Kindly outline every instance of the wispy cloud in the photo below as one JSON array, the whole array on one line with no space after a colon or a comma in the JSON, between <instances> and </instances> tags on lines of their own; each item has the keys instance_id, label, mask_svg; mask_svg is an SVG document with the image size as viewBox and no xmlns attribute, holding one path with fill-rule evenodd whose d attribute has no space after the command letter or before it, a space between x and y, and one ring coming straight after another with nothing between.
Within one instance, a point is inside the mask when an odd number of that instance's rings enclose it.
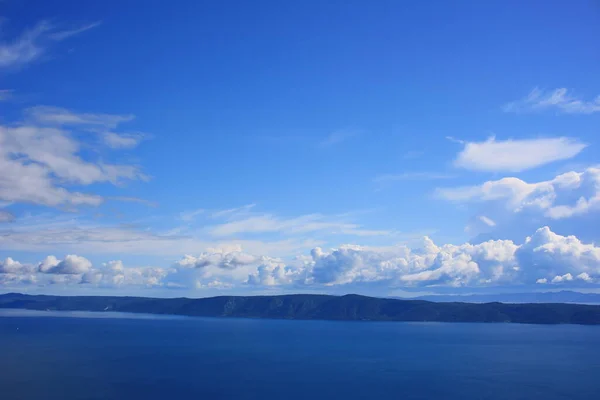
<instances>
[{"instance_id":1,"label":"wispy cloud","mask_svg":"<svg viewBox=\"0 0 600 400\"><path fill-rule=\"evenodd\" d=\"M44 125L68 125L73 126L77 125L86 126L97 126L105 128L116 128L119 124L133 120L135 116L131 114L124 115L120 115L96 113L78 113L61 107L45 106L36 106L25 109L25 114L28 119Z\"/></svg>"},{"instance_id":2,"label":"wispy cloud","mask_svg":"<svg viewBox=\"0 0 600 400\"><path fill-rule=\"evenodd\" d=\"M74 29L55 32L50 34L49 37L54 40L61 41L70 37L75 36L89 30L101 25L102 21L97 21Z\"/></svg>"},{"instance_id":3,"label":"wispy cloud","mask_svg":"<svg viewBox=\"0 0 600 400\"><path fill-rule=\"evenodd\" d=\"M69 30L61 30L56 26L47 21L40 21L32 28L26 30L19 36L11 40L0 42L0 68L18 68L30 63L38 59L47 52L48 48L51 47L53 42L58 42L81 33L98 26L100 22L90 24L77 28Z\"/></svg>"},{"instance_id":4,"label":"wispy cloud","mask_svg":"<svg viewBox=\"0 0 600 400\"><path fill-rule=\"evenodd\" d=\"M109 200L125 202L143 204L150 207L157 207L158 205L156 202L140 198L135 197L119 196L111 196L106 198Z\"/></svg>"},{"instance_id":5,"label":"wispy cloud","mask_svg":"<svg viewBox=\"0 0 600 400\"><path fill-rule=\"evenodd\" d=\"M334 131L319 143L319 147L324 148L332 147L332 146L340 144L354 137L358 136L358 133L354 131Z\"/></svg>"},{"instance_id":6,"label":"wispy cloud","mask_svg":"<svg viewBox=\"0 0 600 400\"><path fill-rule=\"evenodd\" d=\"M328 216L320 214L311 214L294 217L281 217L273 214L256 212L250 212L248 208L241 212L237 211L226 210L227 213L217 212L221 218L226 218L227 222L215 225L209 228L210 235L216 237L229 237L248 234L278 233L286 235L294 235L319 232L326 234L337 234L359 236L369 236L390 235L392 231L365 229L358 224L351 222L344 216Z\"/></svg>"},{"instance_id":7,"label":"wispy cloud","mask_svg":"<svg viewBox=\"0 0 600 400\"><path fill-rule=\"evenodd\" d=\"M508 103L503 106L503 111L508 112L520 113L533 112L554 109L560 112L570 114L590 114L600 112L600 95L591 100L587 101L570 94L568 88L558 88L551 91L545 91L535 87L526 97L520 100Z\"/></svg>"},{"instance_id":8,"label":"wispy cloud","mask_svg":"<svg viewBox=\"0 0 600 400\"><path fill-rule=\"evenodd\" d=\"M244 216L248 215L251 209L255 207L255 204L249 204L239 207L222 210L212 212L211 217L216 218L228 218Z\"/></svg>"},{"instance_id":9,"label":"wispy cloud","mask_svg":"<svg viewBox=\"0 0 600 400\"><path fill-rule=\"evenodd\" d=\"M196 253L202 249L237 246L253 252L281 256L289 256L321 244L324 242L309 238L276 238L270 241L255 239L242 240L236 239L224 240L192 234L180 235L168 230L164 232L152 230L145 224L109 224L88 220L79 214L61 215L48 214L20 218L12 224L0 224L0 251L52 252L56 253L83 252L90 254L150 255L164 257L170 257Z\"/></svg>"},{"instance_id":10,"label":"wispy cloud","mask_svg":"<svg viewBox=\"0 0 600 400\"><path fill-rule=\"evenodd\" d=\"M401 181L426 180L436 180L451 179L456 177L454 175L432 172L422 172L407 172L395 174L383 174L376 177L372 180L376 183L381 183L379 184Z\"/></svg>"},{"instance_id":11,"label":"wispy cloud","mask_svg":"<svg viewBox=\"0 0 600 400\"><path fill-rule=\"evenodd\" d=\"M103 140L105 144L109 147L113 149L129 149L133 148L137 146L145 139L147 135L140 133L125 133L107 132L103 132Z\"/></svg>"},{"instance_id":12,"label":"wispy cloud","mask_svg":"<svg viewBox=\"0 0 600 400\"><path fill-rule=\"evenodd\" d=\"M120 115L116 114L92 113L82 113L58 107L40 105L28 108L24 111L27 121L36 124L46 126L64 126L75 127L99 134L102 142L111 149L131 149L137 146L143 141L151 136L140 132L130 132L126 133L113 131L120 124L131 121L136 117L131 114Z\"/></svg>"},{"instance_id":13,"label":"wispy cloud","mask_svg":"<svg viewBox=\"0 0 600 400\"><path fill-rule=\"evenodd\" d=\"M192 221L198 216L205 213L207 211L203 209L195 209L197 210L185 211L180 213L179 217L182 221L186 222L190 222Z\"/></svg>"},{"instance_id":14,"label":"wispy cloud","mask_svg":"<svg viewBox=\"0 0 600 400\"><path fill-rule=\"evenodd\" d=\"M566 137L512 140L497 140L492 137L484 142L464 142L464 148L458 155L454 163L458 167L471 170L495 172L503 171L514 172L519 172L557 161L570 159L580 153L587 145L575 139Z\"/></svg>"}]
</instances>

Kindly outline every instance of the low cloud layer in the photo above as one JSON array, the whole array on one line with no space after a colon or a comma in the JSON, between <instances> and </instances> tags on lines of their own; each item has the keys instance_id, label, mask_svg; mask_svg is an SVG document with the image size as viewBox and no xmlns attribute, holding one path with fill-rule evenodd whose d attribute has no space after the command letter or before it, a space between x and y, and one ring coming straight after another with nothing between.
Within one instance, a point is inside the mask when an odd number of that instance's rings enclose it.
<instances>
[{"instance_id":1,"label":"low cloud layer","mask_svg":"<svg viewBox=\"0 0 600 400\"><path fill-rule=\"evenodd\" d=\"M416 248L401 246L378 248L350 245L328 250L314 248L309 255L303 255L287 261L269 256L247 254L238 247L219 249L211 249L196 256L187 255L167 268L149 267L125 267L121 261L111 261L95 267L86 257L68 255L61 259L49 255L37 265L21 263L10 258L0 263L0 284L6 287L15 287L31 285L43 286L51 284L121 287L131 286L181 288L190 290L212 288L222 289L241 288L279 287L283 290L297 290L301 288L321 288L353 284L367 288L371 285L386 289L426 287L486 287L516 285L587 285L600 283L600 247L583 242L574 236L560 236L546 227L541 227L519 245L509 240L492 240L477 244L466 243L461 245L437 245L426 236L421 246Z\"/></svg>"}]
</instances>

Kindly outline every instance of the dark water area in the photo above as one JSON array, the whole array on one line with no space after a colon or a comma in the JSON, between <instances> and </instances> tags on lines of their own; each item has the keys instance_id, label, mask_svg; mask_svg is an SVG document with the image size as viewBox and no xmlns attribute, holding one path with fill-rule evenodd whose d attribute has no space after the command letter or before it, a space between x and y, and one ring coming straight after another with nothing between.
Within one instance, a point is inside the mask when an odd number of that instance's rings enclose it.
<instances>
[{"instance_id":1,"label":"dark water area","mask_svg":"<svg viewBox=\"0 0 600 400\"><path fill-rule=\"evenodd\" d=\"M134 316L105 313L100 315L32 312L0 310L0 399L125 399L408 399L600 399L600 327L569 325L475 324L300 321Z\"/></svg>"}]
</instances>

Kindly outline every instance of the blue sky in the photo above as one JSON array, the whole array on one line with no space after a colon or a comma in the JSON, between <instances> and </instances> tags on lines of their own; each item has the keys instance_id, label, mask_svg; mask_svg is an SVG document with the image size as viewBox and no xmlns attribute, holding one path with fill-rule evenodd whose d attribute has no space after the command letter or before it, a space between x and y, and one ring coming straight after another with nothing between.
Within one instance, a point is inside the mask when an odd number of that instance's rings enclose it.
<instances>
[{"instance_id":1,"label":"blue sky","mask_svg":"<svg viewBox=\"0 0 600 400\"><path fill-rule=\"evenodd\" d=\"M596 2L434 2L407 4L402 2L181 2L140 7L139 2L13 1L3 2L0 30L0 260L0 289L50 293L105 293L205 296L219 293L352 292L382 295L430 292L519 291L564 289L595 290L600 282L600 248L596 246L600 191L598 127L600 123L600 80L597 73L600 9Z\"/></svg>"}]
</instances>

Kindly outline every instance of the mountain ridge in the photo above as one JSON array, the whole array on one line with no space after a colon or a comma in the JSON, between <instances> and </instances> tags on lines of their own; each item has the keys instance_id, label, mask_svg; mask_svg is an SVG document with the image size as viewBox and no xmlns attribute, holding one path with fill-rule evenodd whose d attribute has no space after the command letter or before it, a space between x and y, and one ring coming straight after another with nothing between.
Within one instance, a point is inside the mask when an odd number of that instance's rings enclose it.
<instances>
[{"instance_id":1,"label":"mountain ridge","mask_svg":"<svg viewBox=\"0 0 600 400\"><path fill-rule=\"evenodd\" d=\"M64 311L107 311L211 317L234 317L280 319L317 320L382 321L429 322L494 322L548 324L571 324L600 325L600 306L556 303L532 304L507 304L496 302L479 304L475 303L439 303L422 300L405 300L354 295L336 296L312 294L302 294L250 296L221 296L205 298L160 298L104 296L67 296L12 294L0 295L0 308Z\"/></svg>"}]
</instances>

